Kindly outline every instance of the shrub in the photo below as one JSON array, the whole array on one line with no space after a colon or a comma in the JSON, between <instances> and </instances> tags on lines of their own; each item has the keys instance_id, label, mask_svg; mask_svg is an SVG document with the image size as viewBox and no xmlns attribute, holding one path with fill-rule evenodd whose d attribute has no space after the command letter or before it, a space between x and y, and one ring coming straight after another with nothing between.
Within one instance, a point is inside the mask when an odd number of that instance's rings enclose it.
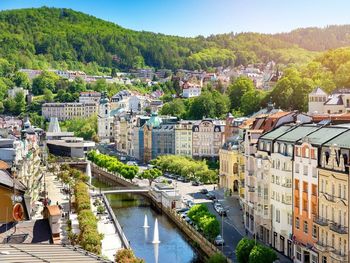
<instances>
[{"instance_id":1,"label":"shrub","mask_svg":"<svg viewBox=\"0 0 350 263\"><path fill-rule=\"evenodd\" d=\"M226 263L227 261L226 257L224 256L220 253L217 253L213 255L205 262L208 263Z\"/></svg>"},{"instance_id":2,"label":"shrub","mask_svg":"<svg viewBox=\"0 0 350 263\"><path fill-rule=\"evenodd\" d=\"M270 248L260 245L256 245L251 251L249 257L249 263L258 263L262 262L267 263L272 263L277 259L277 255L275 251Z\"/></svg>"},{"instance_id":3,"label":"shrub","mask_svg":"<svg viewBox=\"0 0 350 263\"><path fill-rule=\"evenodd\" d=\"M140 259L136 257L131 249L120 249L116 254L116 255L115 259L116 263L144 263L144 260Z\"/></svg>"},{"instance_id":4,"label":"shrub","mask_svg":"<svg viewBox=\"0 0 350 263\"><path fill-rule=\"evenodd\" d=\"M236 249L236 253L237 259L239 263L245 263L249 262L249 256L251 252L255 245L255 241L247 238L242 238L237 245Z\"/></svg>"}]
</instances>

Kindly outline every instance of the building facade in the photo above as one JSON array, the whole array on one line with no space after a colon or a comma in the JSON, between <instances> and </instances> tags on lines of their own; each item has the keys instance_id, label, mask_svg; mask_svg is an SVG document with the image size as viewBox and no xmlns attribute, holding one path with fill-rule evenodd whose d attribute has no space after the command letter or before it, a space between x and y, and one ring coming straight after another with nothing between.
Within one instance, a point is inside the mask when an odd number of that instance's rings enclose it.
<instances>
[{"instance_id":1,"label":"building facade","mask_svg":"<svg viewBox=\"0 0 350 263\"><path fill-rule=\"evenodd\" d=\"M192 131L193 121L180 121L176 123L175 128L175 153L176 155L180 155L192 157Z\"/></svg>"},{"instance_id":2,"label":"building facade","mask_svg":"<svg viewBox=\"0 0 350 263\"><path fill-rule=\"evenodd\" d=\"M57 117L59 121L69 120L77 118L87 118L98 114L98 107L96 103L88 103L73 102L69 103L44 103L42 106L42 116L46 118L48 120L53 117Z\"/></svg>"},{"instance_id":3,"label":"building facade","mask_svg":"<svg viewBox=\"0 0 350 263\"><path fill-rule=\"evenodd\" d=\"M110 142L113 138L113 118L111 115L110 104L109 100L106 96L105 93L101 98L98 109L98 114L97 118L98 124L98 136L100 141L105 142Z\"/></svg>"},{"instance_id":4,"label":"building facade","mask_svg":"<svg viewBox=\"0 0 350 263\"><path fill-rule=\"evenodd\" d=\"M192 154L194 158L218 158L219 154L219 150L220 150L224 142L225 121L220 120L208 119L204 119L199 121L194 122L192 130L193 131L192 144L192 150L193 154Z\"/></svg>"},{"instance_id":5,"label":"building facade","mask_svg":"<svg viewBox=\"0 0 350 263\"><path fill-rule=\"evenodd\" d=\"M322 146L320 166L318 171L319 177L318 182L319 186L318 191L319 199L318 212L319 216L316 222L318 226L318 240L315 246L319 254L319 262L325 263L334 262L348 262L349 258L349 211L348 207L349 193L349 178L350 130L331 140Z\"/></svg>"}]
</instances>

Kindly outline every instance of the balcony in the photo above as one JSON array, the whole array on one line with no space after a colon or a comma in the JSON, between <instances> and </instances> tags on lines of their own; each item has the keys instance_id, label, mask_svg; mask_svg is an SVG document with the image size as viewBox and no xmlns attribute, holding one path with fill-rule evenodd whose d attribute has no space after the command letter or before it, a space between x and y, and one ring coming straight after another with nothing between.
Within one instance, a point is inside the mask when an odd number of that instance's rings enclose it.
<instances>
[{"instance_id":1,"label":"balcony","mask_svg":"<svg viewBox=\"0 0 350 263\"><path fill-rule=\"evenodd\" d=\"M334 250L330 252L330 255L332 258L341 262L347 262L347 254L346 254L343 252L338 250Z\"/></svg>"},{"instance_id":2,"label":"balcony","mask_svg":"<svg viewBox=\"0 0 350 263\"><path fill-rule=\"evenodd\" d=\"M337 233L342 234L347 234L348 232L348 228L342 225L335 223L331 223L330 226L330 230L331 230Z\"/></svg>"},{"instance_id":3,"label":"balcony","mask_svg":"<svg viewBox=\"0 0 350 263\"><path fill-rule=\"evenodd\" d=\"M324 217L314 216L313 220L314 222L315 223L321 226L327 226L328 224L328 223L327 219L323 218Z\"/></svg>"},{"instance_id":4,"label":"balcony","mask_svg":"<svg viewBox=\"0 0 350 263\"><path fill-rule=\"evenodd\" d=\"M321 252L325 252L329 249L328 248L327 244L326 244L321 241L317 241L314 245L317 250Z\"/></svg>"}]
</instances>

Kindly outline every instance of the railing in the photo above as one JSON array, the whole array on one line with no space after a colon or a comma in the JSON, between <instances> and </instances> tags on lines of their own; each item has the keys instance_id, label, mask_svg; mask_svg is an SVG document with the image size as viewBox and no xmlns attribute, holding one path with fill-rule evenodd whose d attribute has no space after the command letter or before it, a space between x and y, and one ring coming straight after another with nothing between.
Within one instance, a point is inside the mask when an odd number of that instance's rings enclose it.
<instances>
[{"instance_id":1,"label":"railing","mask_svg":"<svg viewBox=\"0 0 350 263\"><path fill-rule=\"evenodd\" d=\"M330 252L330 256L338 261L345 262L347 257L347 253L346 255L343 251L337 250L333 250Z\"/></svg>"},{"instance_id":2,"label":"railing","mask_svg":"<svg viewBox=\"0 0 350 263\"><path fill-rule=\"evenodd\" d=\"M340 234L347 234L348 232L348 228L344 226L333 222L333 223L330 224L330 230L331 230Z\"/></svg>"},{"instance_id":3,"label":"railing","mask_svg":"<svg viewBox=\"0 0 350 263\"><path fill-rule=\"evenodd\" d=\"M327 226L328 224L328 223L327 219L323 218L324 217L314 216L313 220L314 222L315 223L321 226Z\"/></svg>"},{"instance_id":4,"label":"railing","mask_svg":"<svg viewBox=\"0 0 350 263\"><path fill-rule=\"evenodd\" d=\"M112 218L113 223L120 237L124 247L128 249L130 249L130 244L125 235L120 225L113 212L112 208L111 208L109 203L104 194L102 194L103 202L104 202L106 207L109 214Z\"/></svg>"}]
</instances>

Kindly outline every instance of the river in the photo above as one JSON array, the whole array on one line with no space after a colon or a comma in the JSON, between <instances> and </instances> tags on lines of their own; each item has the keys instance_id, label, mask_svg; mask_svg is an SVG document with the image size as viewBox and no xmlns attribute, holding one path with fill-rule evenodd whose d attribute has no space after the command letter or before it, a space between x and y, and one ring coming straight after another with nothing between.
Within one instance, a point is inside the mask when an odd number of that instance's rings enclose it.
<instances>
[{"instance_id":1,"label":"river","mask_svg":"<svg viewBox=\"0 0 350 263\"><path fill-rule=\"evenodd\" d=\"M107 197L119 223L122 227L127 238L136 256L142 258L148 263L198 263L202 262L198 257L196 252L181 232L167 216L159 213L152 208L148 199L142 195L132 194L109 194ZM160 244L156 245L152 243L153 238L154 224L156 218L158 219L159 235ZM149 228L143 228L145 215L147 215L148 219ZM93 184L96 186L100 183L95 181Z\"/></svg>"}]
</instances>

